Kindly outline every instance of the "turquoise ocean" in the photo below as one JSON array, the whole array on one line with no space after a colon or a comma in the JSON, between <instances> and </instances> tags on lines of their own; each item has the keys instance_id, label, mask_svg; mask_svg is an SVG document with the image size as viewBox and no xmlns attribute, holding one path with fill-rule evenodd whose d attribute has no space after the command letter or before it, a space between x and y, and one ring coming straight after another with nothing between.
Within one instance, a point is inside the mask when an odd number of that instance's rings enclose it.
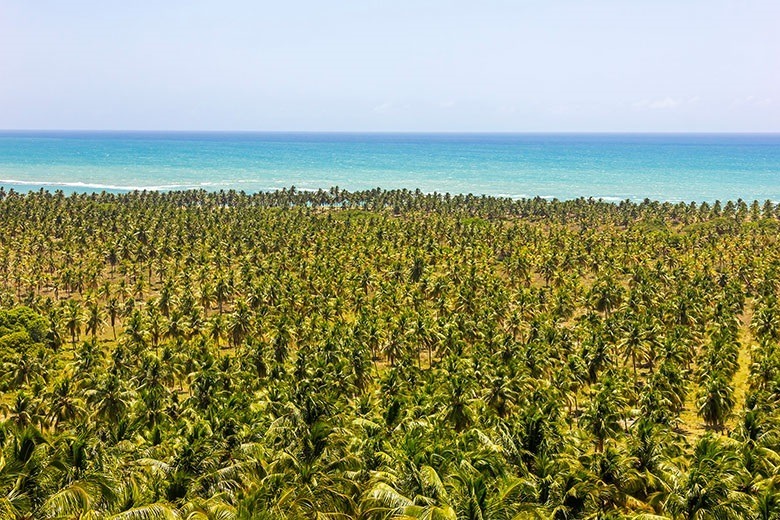
<instances>
[{"instance_id":1,"label":"turquoise ocean","mask_svg":"<svg viewBox=\"0 0 780 520\"><path fill-rule=\"evenodd\" d=\"M0 186L20 192L43 189L75 192L191 189L261 191L293 186L304 191L337 186L347 190L404 188L426 192L484 194L517 198L540 197L564 199L591 197L612 201L653 199L665 201L764 200L780 201L780 134L432 134L101 132L0 132Z\"/></svg>"}]
</instances>

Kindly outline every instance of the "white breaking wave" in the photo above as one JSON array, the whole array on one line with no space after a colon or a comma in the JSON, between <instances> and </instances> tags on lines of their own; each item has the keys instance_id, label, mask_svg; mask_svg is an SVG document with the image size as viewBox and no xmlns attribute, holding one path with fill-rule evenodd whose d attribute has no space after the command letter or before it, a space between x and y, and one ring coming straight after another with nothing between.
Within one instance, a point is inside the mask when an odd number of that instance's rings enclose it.
<instances>
[{"instance_id":1,"label":"white breaking wave","mask_svg":"<svg viewBox=\"0 0 780 520\"><path fill-rule=\"evenodd\" d=\"M77 181L73 182L59 181L38 181L11 179L0 179L0 186L7 185L37 186L44 187L59 187L80 188L125 191L156 191L186 189L195 189L215 185L215 183L207 182L195 184L171 184L149 185L121 185L83 182Z\"/></svg>"},{"instance_id":2,"label":"white breaking wave","mask_svg":"<svg viewBox=\"0 0 780 520\"><path fill-rule=\"evenodd\" d=\"M71 182L63 181L44 181L9 179L0 179L0 186L26 186L46 188L58 187L65 188L78 188L86 190L108 190L129 192L136 191L168 191L202 189L209 191L215 191L222 188L237 189L239 184L255 184L252 190L265 191L273 191L290 187L282 182L272 185L265 184L256 179L242 179L219 181L205 181L197 183L185 183L150 185L124 185L75 181ZM319 189L327 189L295 186L298 192L315 192Z\"/></svg>"}]
</instances>

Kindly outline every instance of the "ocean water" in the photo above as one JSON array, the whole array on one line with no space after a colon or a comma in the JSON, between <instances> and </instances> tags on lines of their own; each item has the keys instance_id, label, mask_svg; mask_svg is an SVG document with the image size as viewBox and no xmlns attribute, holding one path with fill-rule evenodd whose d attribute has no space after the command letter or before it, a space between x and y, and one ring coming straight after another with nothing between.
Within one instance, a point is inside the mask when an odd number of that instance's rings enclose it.
<instances>
[{"instance_id":1,"label":"ocean water","mask_svg":"<svg viewBox=\"0 0 780 520\"><path fill-rule=\"evenodd\" d=\"M335 186L350 190L377 188L418 188L424 192L475 193L519 198L537 196L564 199L590 197L614 200L710 201L735 199L780 201L780 134L393 134L69 132L0 132L0 187L24 192L41 188L71 192L192 189L260 191L292 186L306 191Z\"/></svg>"}]
</instances>

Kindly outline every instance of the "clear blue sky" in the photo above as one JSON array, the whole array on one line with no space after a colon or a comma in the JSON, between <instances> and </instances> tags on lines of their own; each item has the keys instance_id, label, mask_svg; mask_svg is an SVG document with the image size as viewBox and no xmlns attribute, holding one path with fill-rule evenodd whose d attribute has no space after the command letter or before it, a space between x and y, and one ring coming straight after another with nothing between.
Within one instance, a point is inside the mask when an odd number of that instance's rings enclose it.
<instances>
[{"instance_id":1,"label":"clear blue sky","mask_svg":"<svg viewBox=\"0 0 780 520\"><path fill-rule=\"evenodd\" d=\"M210 1L184 0L0 0L0 129L104 129L414 131L780 131L780 1L776 0L349 0Z\"/></svg>"}]
</instances>

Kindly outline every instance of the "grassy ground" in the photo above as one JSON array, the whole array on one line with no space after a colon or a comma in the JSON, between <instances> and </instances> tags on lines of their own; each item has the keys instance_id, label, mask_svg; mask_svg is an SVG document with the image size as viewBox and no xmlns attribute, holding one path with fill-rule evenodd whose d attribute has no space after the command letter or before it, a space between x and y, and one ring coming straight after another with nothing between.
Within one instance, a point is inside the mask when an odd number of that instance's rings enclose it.
<instances>
[{"instance_id":1,"label":"grassy ground","mask_svg":"<svg viewBox=\"0 0 780 520\"><path fill-rule=\"evenodd\" d=\"M739 367L730 383L734 389L735 407L731 416L726 423L726 430L731 430L737 426L740 414L744 407L745 397L748 389L750 369L752 362L751 352L753 345L753 340L750 328L750 324L753 314L753 307L752 302L747 304L741 318L739 338L740 344L740 350L738 360ZM704 423L697 413L698 407L696 403L699 389L695 381L691 381L688 397L685 408L680 417L680 430L694 440L705 433L707 429Z\"/></svg>"}]
</instances>

